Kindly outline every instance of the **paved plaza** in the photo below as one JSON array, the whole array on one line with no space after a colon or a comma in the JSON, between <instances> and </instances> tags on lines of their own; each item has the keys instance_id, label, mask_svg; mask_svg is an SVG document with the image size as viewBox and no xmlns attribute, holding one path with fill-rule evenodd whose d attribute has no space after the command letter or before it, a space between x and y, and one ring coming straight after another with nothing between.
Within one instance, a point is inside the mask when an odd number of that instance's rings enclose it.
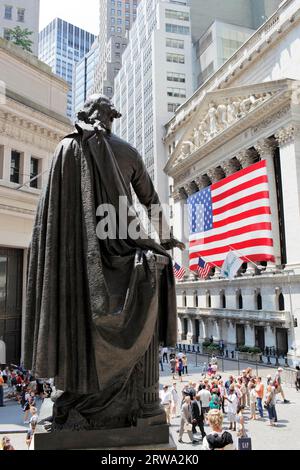
<instances>
[{"instance_id":1,"label":"paved plaza","mask_svg":"<svg viewBox=\"0 0 300 470\"><path fill-rule=\"evenodd\" d=\"M290 403L283 405L280 394L276 407L278 416L278 425L274 429L268 426L267 412L265 411L265 420L249 421L249 413L246 409L245 416L245 425L248 436L252 438L252 442L253 450L300 450L300 392L298 392L289 384L285 384L284 388L285 394ZM5 400L6 407L0 409L0 435L9 435L14 446L18 450L26 450L26 432L28 426L23 424L23 413L20 406L16 402ZM178 392L190 381L199 381L202 371L202 366L201 357L197 359L197 367L195 361L195 357L190 355L189 360L189 376L183 376L183 382L181 383L176 379ZM201 443L194 445L188 443L189 439L187 434L183 435L184 444L178 443L178 432L180 419L179 417L171 421L171 434L179 450L191 450L196 451L201 450ZM225 372L219 371L223 378L227 379L230 374L238 375L238 366L237 362L231 361L226 361L220 364L220 368L224 365ZM166 384L172 385L173 381L170 372L170 368L168 364L164 364L164 372L162 372L160 381L161 387ZM259 366L257 372L262 376L264 384L268 374L275 375L276 369ZM228 428L226 415L224 421L225 428ZM245 364L240 364L240 369L248 366ZM253 366L254 374L256 374L256 366ZM38 409L41 404L38 399ZM210 429L206 426L206 432ZM232 434L236 438L236 432Z\"/></svg>"},{"instance_id":2,"label":"paved plaza","mask_svg":"<svg viewBox=\"0 0 300 470\"><path fill-rule=\"evenodd\" d=\"M300 392L297 392L294 386L287 384L283 386L286 397L291 403L283 405L281 397L277 401L276 407L278 418L277 428L268 426L267 411L264 411L265 418L263 420L249 421L249 409L245 410L245 426L248 437L251 437L253 450L300 450ZM188 443L189 439L187 434L182 435L184 444L178 443L178 431L180 423L180 418L176 418L171 421L171 433L178 450L201 450L201 443L194 445ZM189 376L183 376L183 382L181 383L177 380L177 390L181 391L184 386L191 381L195 382L199 381L202 371L201 357L196 368L194 358L190 354L189 361ZM270 374L273 378L276 372L276 368L259 366L253 365L253 373L262 377L264 385L266 382L266 377ZM224 366L225 372L219 372L226 381L230 374L238 376L238 363L234 361L224 361ZM168 365L164 363L164 372L161 373L161 386L166 384L171 386L173 382ZM248 364L240 363L240 371L250 366ZM224 427L228 429L227 419L225 414ZM232 432L233 436L236 440L236 433ZM206 433L210 427L205 426ZM196 437L200 439L200 434Z\"/></svg>"}]
</instances>

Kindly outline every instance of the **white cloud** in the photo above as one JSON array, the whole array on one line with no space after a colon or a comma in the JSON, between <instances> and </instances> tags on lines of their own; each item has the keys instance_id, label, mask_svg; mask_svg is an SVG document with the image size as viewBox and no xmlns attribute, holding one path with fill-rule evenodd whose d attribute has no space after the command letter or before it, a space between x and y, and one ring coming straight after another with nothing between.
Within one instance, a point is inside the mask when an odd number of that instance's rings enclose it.
<instances>
[{"instance_id":1,"label":"white cloud","mask_svg":"<svg viewBox=\"0 0 300 470\"><path fill-rule=\"evenodd\" d=\"M40 30L41 30L56 17L58 17L94 34L98 34L99 28L99 0L40 0Z\"/></svg>"}]
</instances>

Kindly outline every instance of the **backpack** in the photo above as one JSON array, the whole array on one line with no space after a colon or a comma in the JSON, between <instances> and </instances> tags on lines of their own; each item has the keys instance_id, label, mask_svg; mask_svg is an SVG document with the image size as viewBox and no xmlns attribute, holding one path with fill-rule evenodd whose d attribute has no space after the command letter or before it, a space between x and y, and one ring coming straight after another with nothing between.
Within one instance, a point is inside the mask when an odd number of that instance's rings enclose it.
<instances>
[{"instance_id":1,"label":"backpack","mask_svg":"<svg viewBox=\"0 0 300 470\"><path fill-rule=\"evenodd\" d=\"M221 436L217 434L210 434L206 436L207 441L211 450L223 449L225 447L230 444L233 444L233 440L232 436L229 432L225 431L224 431Z\"/></svg>"}]
</instances>

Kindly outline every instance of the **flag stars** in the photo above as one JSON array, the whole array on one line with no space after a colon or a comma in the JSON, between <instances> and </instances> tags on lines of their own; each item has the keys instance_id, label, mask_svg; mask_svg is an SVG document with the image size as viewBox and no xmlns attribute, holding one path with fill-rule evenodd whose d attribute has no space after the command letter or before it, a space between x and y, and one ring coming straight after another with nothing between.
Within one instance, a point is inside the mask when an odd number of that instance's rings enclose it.
<instances>
[{"instance_id":1,"label":"flag stars","mask_svg":"<svg viewBox=\"0 0 300 470\"><path fill-rule=\"evenodd\" d=\"M211 230L213 227L212 200L210 187L199 192L192 196L188 200L189 205L190 223L190 230L191 234L198 233L205 231Z\"/></svg>"}]
</instances>

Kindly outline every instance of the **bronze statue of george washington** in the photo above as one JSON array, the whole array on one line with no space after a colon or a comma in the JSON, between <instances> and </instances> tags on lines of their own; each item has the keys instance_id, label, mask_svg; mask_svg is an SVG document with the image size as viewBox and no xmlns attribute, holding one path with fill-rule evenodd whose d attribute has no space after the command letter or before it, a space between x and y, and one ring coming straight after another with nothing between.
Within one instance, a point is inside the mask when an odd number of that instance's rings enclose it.
<instances>
[{"instance_id":1,"label":"bronze statue of george washington","mask_svg":"<svg viewBox=\"0 0 300 470\"><path fill-rule=\"evenodd\" d=\"M157 327L160 343L166 346L174 346L177 338L176 300L172 261L166 250L185 247L171 236L160 238L160 244L148 237L132 237L128 229L127 236L119 237L119 230L130 227L139 218L132 208L132 189L151 217L151 206L160 207L160 201L141 157L135 148L111 132L113 120L122 117L107 97L95 94L88 99L78 117L75 131L60 142L54 155L47 184L41 195L35 221L29 259L25 329L25 364L38 377L55 378L56 388L64 393L55 401L53 423L55 430L74 425L85 430L130 425L140 416L143 396L143 360ZM100 237L97 228L104 215L98 207L112 207L119 218L116 237ZM158 294L155 277L149 266L149 253L163 256L168 261L162 271ZM127 201L129 217L125 223L120 213L120 199Z\"/></svg>"}]
</instances>

